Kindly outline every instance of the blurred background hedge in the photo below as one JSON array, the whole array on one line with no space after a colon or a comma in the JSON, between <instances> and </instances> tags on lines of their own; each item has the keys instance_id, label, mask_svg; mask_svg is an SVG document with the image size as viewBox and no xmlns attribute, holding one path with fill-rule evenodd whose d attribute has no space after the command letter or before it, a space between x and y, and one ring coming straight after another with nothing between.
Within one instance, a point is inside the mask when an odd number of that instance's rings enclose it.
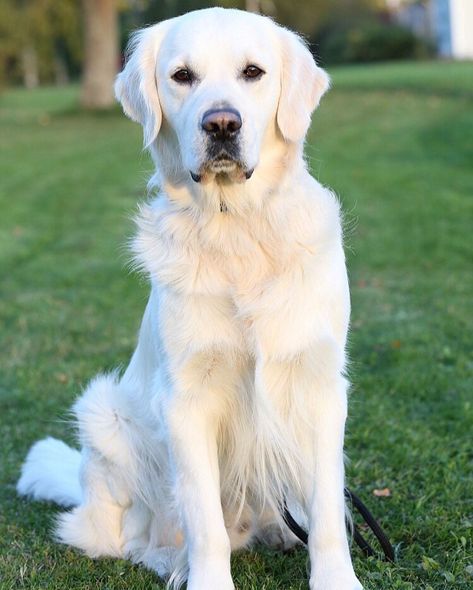
<instances>
[{"instance_id":1,"label":"blurred background hedge","mask_svg":"<svg viewBox=\"0 0 473 590\"><path fill-rule=\"evenodd\" d=\"M433 42L418 36L406 27L396 24L381 22L371 19L354 24L334 22L323 28L316 37L318 52L326 64L375 62L379 61L424 59L434 56L435 51Z\"/></svg>"}]
</instances>

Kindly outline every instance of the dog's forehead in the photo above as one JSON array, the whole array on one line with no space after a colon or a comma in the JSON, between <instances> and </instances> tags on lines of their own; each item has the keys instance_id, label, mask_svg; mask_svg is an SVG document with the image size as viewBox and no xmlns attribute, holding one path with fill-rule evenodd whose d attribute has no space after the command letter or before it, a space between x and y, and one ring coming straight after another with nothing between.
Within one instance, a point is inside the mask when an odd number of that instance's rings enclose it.
<instances>
[{"instance_id":1,"label":"dog's forehead","mask_svg":"<svg viewBox=\"0 0 473 590\"><path fill-rule=\"evenodd\" d=\"M276 38L276 26L269 19L242 11L219 9L210 9L190 13L182 17L174 19L173 25L169 30L163 42L160 53L160 58L169 64L180 59L204 66L218 62L227 65L246 60L261 60L269 62L274 61Z\"/></svg>"}]
</instances>

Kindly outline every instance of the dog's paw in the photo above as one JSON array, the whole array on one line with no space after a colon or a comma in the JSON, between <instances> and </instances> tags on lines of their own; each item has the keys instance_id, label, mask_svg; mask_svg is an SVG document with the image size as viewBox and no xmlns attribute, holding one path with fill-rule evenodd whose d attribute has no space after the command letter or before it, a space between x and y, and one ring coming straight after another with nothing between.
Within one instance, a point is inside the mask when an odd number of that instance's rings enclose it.
<instances>
[{"instance_id":1,"label":"dog's paw","mask_svg":"<svg viewBox=\"0 0 473 590\"><path fill-rule=\"evenodd\" d=\"M200 579L194 578L189 578L187 585L187 590L235 590L235 588L232 579L213 578L215 577L207 575Z\"/></svg>"},{"instance_id":2,"label":"dog's paw","mask_svg":"<svg viewBox=\"0 0 473 590\"><path fill-rule=\"evenodd\" d=\"M328 569L324 571L324 568L319 568L317 572L311 577L310 584L310 590L363 590L363 586L359 581L351 568L335 569Z\"/></svg>"},{"instance_id":3,"label":"dog's paw","mask_svg":"<svg viewBox=\"0 0 473 590\"><path fill-rule=\"evenodd\" d=\"M312 568L310 580L310 590L363 590L362 585L355 575L349 556L339 553L322 552L317 554L312 564Z\"/></svg>"},{"instance_id":4,"label":"dog's paw","mask_svg":"<svg viewBox=\"0 0 473 590\"><path fill-rule=\"evenodd\" d=\"M234 590L234 586L229 569L229 567L223 565L217 566L208 564L210 565L208 567L195 569L191 568L187 584L187 590Z\"/></svg>"}]
</instances>

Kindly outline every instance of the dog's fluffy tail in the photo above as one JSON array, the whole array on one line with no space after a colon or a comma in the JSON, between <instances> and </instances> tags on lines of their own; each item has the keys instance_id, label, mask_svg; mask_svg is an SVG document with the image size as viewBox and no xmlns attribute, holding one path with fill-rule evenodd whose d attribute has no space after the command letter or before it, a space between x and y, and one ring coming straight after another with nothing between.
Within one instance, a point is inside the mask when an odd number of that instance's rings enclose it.
<instances>
[{"instance_id":1,"label":"dog's fluffy tail","mask_svg":"<svg viewBox=\"0 0 473 590\"><path fill-rule=\"evenodd\" d=\"M79 476L81 460L81 453L77 450L71 448L61 441L53 438L49 437L34 444L30 450L22 467L22 473L17 485L17 490L20 495L29 496L37 500L43 500L52 501L62 506L68 507L80 505L82 499L82 495Z\"/></svg>"}]
</instances>

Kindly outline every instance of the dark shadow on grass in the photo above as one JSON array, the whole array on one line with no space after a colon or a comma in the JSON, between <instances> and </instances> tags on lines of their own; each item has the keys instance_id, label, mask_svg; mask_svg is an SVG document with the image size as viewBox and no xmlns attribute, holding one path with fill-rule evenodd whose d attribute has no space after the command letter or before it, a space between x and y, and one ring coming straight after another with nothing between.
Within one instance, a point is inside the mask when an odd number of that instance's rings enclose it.
<instances>
[{"instance_id":1,"label":"dark shadow on grass","mask_svg":"<svg viewBox=\"0 0 473 590\"><path fill-rule=\"evenodd\" d=\"M441 98L451 98L469 100L473 100L473 92L466 89L444 88L436 88L433 93L431 88L428 84L420 85L415 84L397 85L382 82L370 85L364 84L358 84L341 85L338 89L336 83L334 86L334 91L342 91L344 95L350 93L359 94L366 94L367 91L371 91L375 94L388 93L392 97L393 93L397 93L406 95L423 96L430 98L434 97Z\"/></svg>"},{"instance_id":2,"label":"dark shadow on grass","mask_svg":"<svg viewBox=\"0 0 473 590\"><path fill-rule=\"evenodd\" d=\"M57 120L66 119L70 120L93 119L101 120L114 119L120 117L120 118L124 117L121 107L117 104L112 107L104 109L86 109L77 104L64 109L61 109L51 113L51 118Z\"/></svg>"},{"instance_id":3,"label":"dark shadow on grass","mask_svg":"<svg viewBox=\"0 0 473 590\"><path fill-rule=\"evenodd\" d=\"M272 549L265 546L255 546L254 548L235 553L232 557L232 573L237 587L258 588L262 587L274 590L281 590L306 588L308 584L309 572L309 557L305 547L300 546L285 552Z\"/></svg>"}]
</instances>

